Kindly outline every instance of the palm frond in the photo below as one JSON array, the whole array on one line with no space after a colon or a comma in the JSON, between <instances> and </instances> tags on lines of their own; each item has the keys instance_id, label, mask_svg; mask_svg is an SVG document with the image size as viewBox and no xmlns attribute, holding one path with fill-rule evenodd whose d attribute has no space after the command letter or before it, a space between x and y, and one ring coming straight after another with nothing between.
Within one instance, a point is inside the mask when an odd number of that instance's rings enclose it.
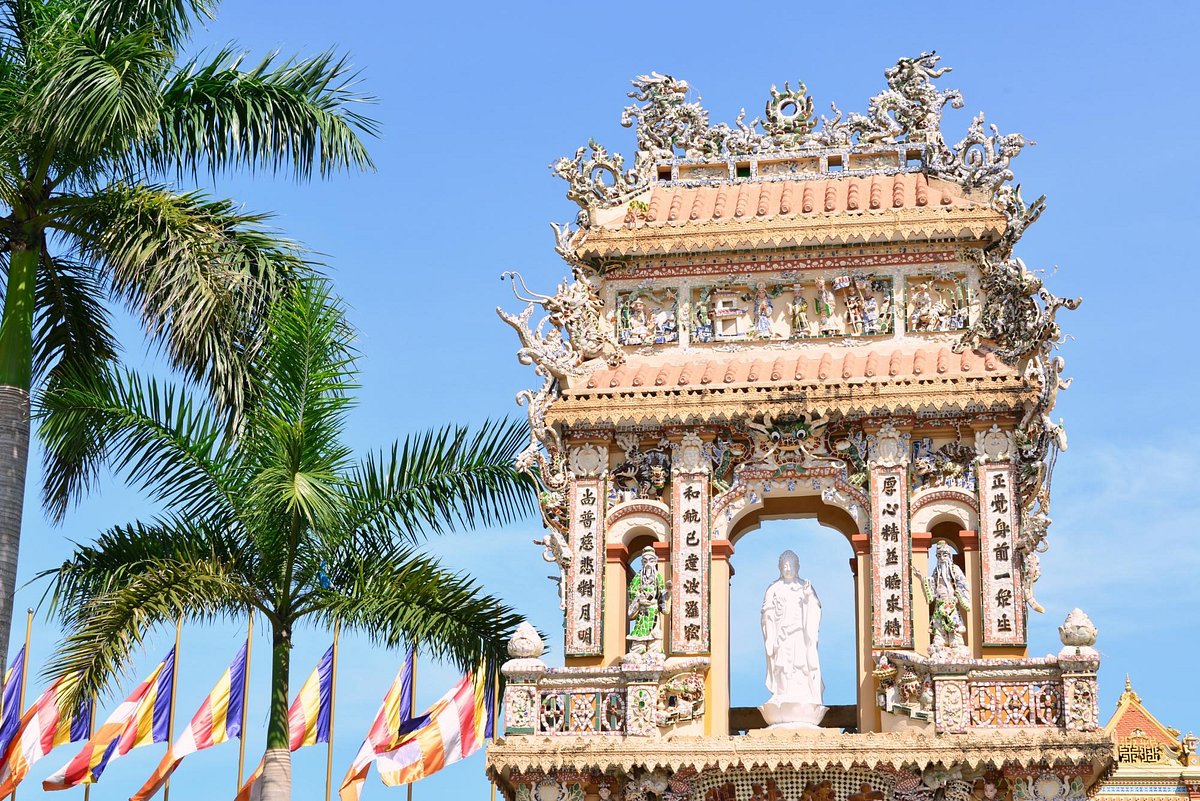
<instances>
[{"instance_id":1,"label":"palm frond","mask_svg":"<svg viewBox=\"0 0 1200 801\"><path fill-rule=\"evenodd\" d=\"M214 19L217 3L213 0L74 0L72 11L82 28L111 38L139 30L151 29L163 44L173 48L183 43L197 22L204 22Z\"/></svg>"},{"instance_id":2,"label":"palm frond","mask_svg":"<svg viewBox=\"0 0 1200 801\"><path fill-rule=\"evenodd\" d=\"M262 320L272 300L281 295L290 284L311 274L311 265L302 257L299 247L265 227L266 215L239 212L229 200L212 199L198 192L178 193L161 186L116 184L88 196L65 196L54 201L54 226L73 239L80 259L102 263L113 289L143 321L151 338L164 348L172 363L189 377L209 387L223 412L242 408L248 383L247 364L252 359L264 333Z\"/></svg>"},{"instance_id":3,"label":"palm frond","mask_svg":"<svg viewBox=\"0 0 1200 801\"><path fill-rule=\"evenodd\" d=\"M341 443L347 411L354 405L348 391L353 388L354 364L353 337L340 302L331 296L326 281L317 279L301 282L273 304L266 318L268 333L253 370L252 401L248 409L242 446L247 457L247 468L256 474L251 484L251 506L299 513L309 526L325 525L339 516L349 449Z\"/></svg>"},{"instance_id":4,"label":"palm frond","mask_svg":"<svg viewBox=\"0 0 1200 801\"><path fill-rule=\"evenodd\" d=\"M153 379L145 380L131 372L106 371L101 373L66 370L38 397L38 433L43 444L43 503L51 517L60 522L71 504L95 484L105 463L149 493L151 497L184 515L235 513L241 490L231 445L224 435L224 425L212 412L206 399L193 399L181 387L162 387Z\"/></svg>"},{"instance_id":5,"label":"palm frond","mask_svg":"<svg viewBox=\"0 0 1200 801\"><path fill-rule=\"evenodd\" d=\"M438 533L457 527L500 525L520 518L534 509L536 486L530 477L514 468L514 459L529 438L525 422L496 421L486 423L473 433L465 427L451 426L414 436L392 446L391 451L371 454L354 470L348 485L348 507L347 530L377 534L386 533L413 544L427 532Z\"/></svg>"},{"instance_id":6,"label":"palm frond","mask_svg":"<svg viewBox=\"0 0 1200 801\"><path fill-rule=\"evenodd\" d=\"M33 346L33 371L35 385L53 379L53 372L65 369L102 371L117 357L117 344L108 310L103 303L105 292L91 265L62 258L55 258L43 250L37 278Z\"/></svg>"},{"instance_id":7,"label":"palm frond","mask_svg":"<svg viewBox=\"0 0 1200 801\"><path fill-rule=\"evenodd\" d=\"M31 110L36 115L40 132L48 139L61 143L81 161L90 156L126 151L132 142L148 134L155 126L160 105L159 81L173 61L173 52L166 47L152 28L140 27L115 37L97 30L62 26L45 48L49 51L36 60L31 78Z\"/></svg>"},{"instance_id":8,"label":"palm frond","mask_svg":"<svg viewBox=\"0 0 1200 801\"><path fill-rule=\"evenodd\" d=\"M220 522L185 521L178 517L149 524L138 523L105 531L95 545L79 549L70 561L37 577L52 582L48 591L50 612L58 612L67 633L44 671L48 680L75 673L81 678L72 691L78 700L103 691L110 679L123 674L131 654L149 630L182 618L203 621L244 616L247 611L262 608L259 594L245 576L251 569L235 538L224 533Z\"/></svg>"},{"instance_id":9,"label":"palm frond","mask_svg":"<svg viewBox=\"0 0 1200 801\"><path fill-rule=\"evenodd\" d=\"M315 167L322 176L345 169L368 169L374 166L360 136L378 134L376 123L354 108L372 99L356 91L357 76L346 59L330 52L308 59L291 58L281 61L272 53L255 66L244 70L245 54L226 47L204 62L197 58L181 66L162 87L162 104L158 133L141 145L145 165L159 172L199 172L204 165L214 174L227 170L264 168L277 172L287 170L302 178L310 177Z\"/></svg>"},{"instance_id":10,"label":"palm frond","mask_svg":"<svg viewBox=\"0 0 1200 801\"><path fill-rule=\"evenodd\" d=\"M465 670L473 670L484 657L496 665L505 658L507 640L523 618L495 597L484 593L475 581L446 570L434 559L386 541L367 538L344 550L328 571L330 589L315 588L301 613L314 615L330 625L337 619L346 628L363 632L375 643L390 648L403 643L417 643L433 656L452 661Z\"/></svg>"}]
</instances>

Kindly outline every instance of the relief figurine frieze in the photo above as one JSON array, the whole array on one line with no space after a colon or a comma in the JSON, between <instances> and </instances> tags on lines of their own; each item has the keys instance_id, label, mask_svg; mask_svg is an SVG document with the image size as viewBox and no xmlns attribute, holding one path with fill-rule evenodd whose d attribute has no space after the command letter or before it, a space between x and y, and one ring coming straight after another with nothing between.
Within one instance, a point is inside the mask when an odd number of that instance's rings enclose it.
<instances>
[{"instance_id":1,"label":"relief figurine frieze","mask_svg":"<svg viewBox=\"0 0 1200 801\"><path fill-rule=\"evenodd\" d=\"M692 287L691 342L696 343L743 341L774 341L891 334L894 329L892 280L887 276L846 273L812 278L783 273L776 281L739 282L735 280Z\"/></svg>"}]
</instances>

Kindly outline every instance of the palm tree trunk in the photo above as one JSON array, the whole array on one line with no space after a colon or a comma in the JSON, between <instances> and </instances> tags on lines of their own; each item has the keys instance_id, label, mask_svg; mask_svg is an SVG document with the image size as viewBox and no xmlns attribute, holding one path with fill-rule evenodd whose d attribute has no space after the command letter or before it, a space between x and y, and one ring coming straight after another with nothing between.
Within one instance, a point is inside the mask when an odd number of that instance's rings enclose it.
<instances>
[{"instance_id":1,"label":"palm tree trunk","mask_svg":"<svg viewBox=\"0 0 1200 801\"><path fill-rule=\"evenodd\" d=\"M13 609L30 438L29 396L32 368L32 326L34 309L36 273L40 249L21 248L15 241L10 260L3 315L0 319L0 660L7 654Z\"/></svg>"},{"instance_id":2,"label":"palm tree trunk","mask_svg":"<svg viewBox=\"0 0 1200 801\"><path fill-rule=\"evenodd\" d=\"M27 470L30 429L28 392L17 387L0 385L0 658L7 654L14 603L25 483Z\"/></svg>"},{"instance_id":3,"label":"palm tree trunk","mask_svg":"<svg viewBox=\"0 0 1200 801\"><path fill-rule=\"evenodd\" d=\"M264 766L261 801L289 801L291 794L291 773L288 713L290 650L290 629L276 622L272 629L272 671L270 708L267 733L267 747L264 757Z\"/></svg>"}]
</instances>

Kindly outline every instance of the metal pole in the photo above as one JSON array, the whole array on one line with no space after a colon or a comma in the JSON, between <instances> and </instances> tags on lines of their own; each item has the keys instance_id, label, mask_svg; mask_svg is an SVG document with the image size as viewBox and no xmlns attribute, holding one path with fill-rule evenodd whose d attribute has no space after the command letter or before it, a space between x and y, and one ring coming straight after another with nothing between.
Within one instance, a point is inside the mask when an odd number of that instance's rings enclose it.
<instances>
[{"instance_id":1,"label":"metal pole","mask_svg":"<svg viewBox=\"0 0 1200 801\"><path fill-rule=\"evenodd\" d=\"M329 719L329 738L327 746L326 784L325 801L330 801L332 789L333 754L336 699L337 667L338 663L338 646L340 627L340 620L334 620L331 673L331 689Z\"/></svg>"},{"instance_id":2,"label":"metal pole","mask_svg":"<svg viewBox=\"0 0 1200 801\"><path fill-rule=\"evenodd\" d=\"M243 680L243 692L239 741L239 752L237 774L237 784L234 792L240 792L243 781L244 762L246 738L246 732L249 696L248 692L254 625L254 613L251 609L249 616L247 640L247 652Z\"/></svg>"},{"instance_id":3,"label":"metal pole","mask_svg":"<svg viewBox=\"0 0 1200 801\"><path fill-rule=\"evenodd\" d=\"M182 611L177 620L175 643L174 649L175 663L172 675L171 692L168 721L168 753L174 741L174 725L178 676L180 671L180 648L182 621ZM164 786L163 801L169 801L170 787L170 778L168 774Z\"/></svg>"},{"instance_id":4,"label":"metal pole","mask_svg":"<svg viewBox=\"0 0 1200 801\"><path fill-rule=\"evenodd\" d=\"M98 703L98 695L94 695L92 701L89 719L89 742L95 733L95 729L96 707ZM84 801L88 801L90 797L90 789L92 782L84 783Z\"/></svg>"},{"instance_id":5,"label":"metal pole","mask_svg":"<svg viewBox=\"0 0 1200 801\"><path fill-rule=\"evenodd\" d=\"M494 742L498 723L499 697L499 671L493 676L493 682L492 693L493 697L491 721L492 734L490 742ZM491 801L496 801L497 785L495 779L491 783Z\"/></svg>"},{"instance_id":6,"label":"metal pole","mask_svg":"<svg viewBox=\"0 0 1200 801\"><path fill-rule=\"evenodd\" d=\"M415 647L413 650L413 666L410 686L409 690L409 709L411 714L415 707L415 687L417 676L418 657ZM411 782L407 784L407 801L412 801L413 795L413 786Z\"/></svg>"},{"instance_id":7,"label":"metal pole","mask_svg":"<svg viewBox=\"0 0 1200 801\"><path fill-rule=\"evenodd\" d=\"M19 703L18 710L21 716L24 714L25 706L30 644L31 640L31 628L34 611L31 607L27 609L27 618L22 673L19 695ZM16 791L15 787L10 796L10 801L15 801L16 797Z\"/></svg>"}]
</instances>

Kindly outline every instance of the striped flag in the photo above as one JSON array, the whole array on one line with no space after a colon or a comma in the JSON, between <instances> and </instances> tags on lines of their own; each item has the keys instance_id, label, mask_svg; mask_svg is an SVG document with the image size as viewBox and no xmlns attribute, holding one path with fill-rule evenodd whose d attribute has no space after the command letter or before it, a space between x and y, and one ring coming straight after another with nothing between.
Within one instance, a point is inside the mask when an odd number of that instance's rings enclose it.
<instances>
[{"instance_id":1,"label":"striped flag","mask_svg":"<svg viewBox=\"0 0 1200 801\"><path fill-rule=\"evenodd\" d=\"M173 646L168 654L96 731L76 756L53 775L43 781L43 789L47 791L67 789L82 784L93 783L99 779L110 760L124 755L134 748L167 740L171 702L172 681L175 667L175 650Z\"/></svg>"},{"instance_id":2,"label":"striped flag","mask_svg":"<svg viewBox=\"0 0 1200 801\"><path fill-rule=\"evenodd\" d=\"M289 750L293 752L302 747L329 742L332 704L334 646L331 645L297 694L289 710ZM261 762L238 793L235 801L245 801L256 798L255 784L262 774L264 766Z\"/></svg>"},{"instance_id":3,"label":"striped flag","mask_svg":"<svg viewBox=\"0 0 1200 801\"><path fill-rule=\"evenodd\" d=\"M85 739L89 733L90 703L85 703L75 713L65 707L63 698L77 678L63 677L55 681L22 716L17 731L0 767L0 796L10 795L27 775L33 764L50 752L56 746Z\"/></svg>"},{"instance_id":4,"label":"striped flag","mask_svg":"<svg viewBox=\"0 0 1200 801\"><path fill-rule=\"evenodd\" d=\"M377 766L384 784L390 786L409 784L432 774L476 752L492 734L493 693L488 671L482 665L473 673L466 676L423 715L402 725L394 747L385 752L376 754Z\"/></svg>"},{"instance_id":5,"label":"striped flag","mask_svg":"<svg viewBox=\"0 0 1200 801\"><path fill-rule=\"evenodd\" d=\"M372 726L342 784L339 791L340 801L358 801L371 764L376 759L376 754L393 746L398 736L402 724L411 718L411 697L415 652L410 650L403 666L386 694Z\"/></svg>"},{"instance_id":6,"label":"striped flag","mask_svg":"<svg viewBox=\"0 0 1200 801\"><path fill-rule=\"evenodd\" d=\"M20 699L21 687L25 666L25 648L23 645L5 674L2 695L2 713L0 713L0 757L5 755L18 730L21 720Z\"/></svg>"},{"instance_id":7,"label":"striped flag","mask_svg":"<svg viewBox=\"0 0 1200 801\"><path fill-rule=\"evenodd\" d=\"M170 748L152 775L129 801L144 801L152 797L165 783L175 769L187 755L225 742L231 738L241 736L241 717L244 704L245 683L248 642L242 647L194 716L189 726Z\"/></svg>"}]
</instances>

